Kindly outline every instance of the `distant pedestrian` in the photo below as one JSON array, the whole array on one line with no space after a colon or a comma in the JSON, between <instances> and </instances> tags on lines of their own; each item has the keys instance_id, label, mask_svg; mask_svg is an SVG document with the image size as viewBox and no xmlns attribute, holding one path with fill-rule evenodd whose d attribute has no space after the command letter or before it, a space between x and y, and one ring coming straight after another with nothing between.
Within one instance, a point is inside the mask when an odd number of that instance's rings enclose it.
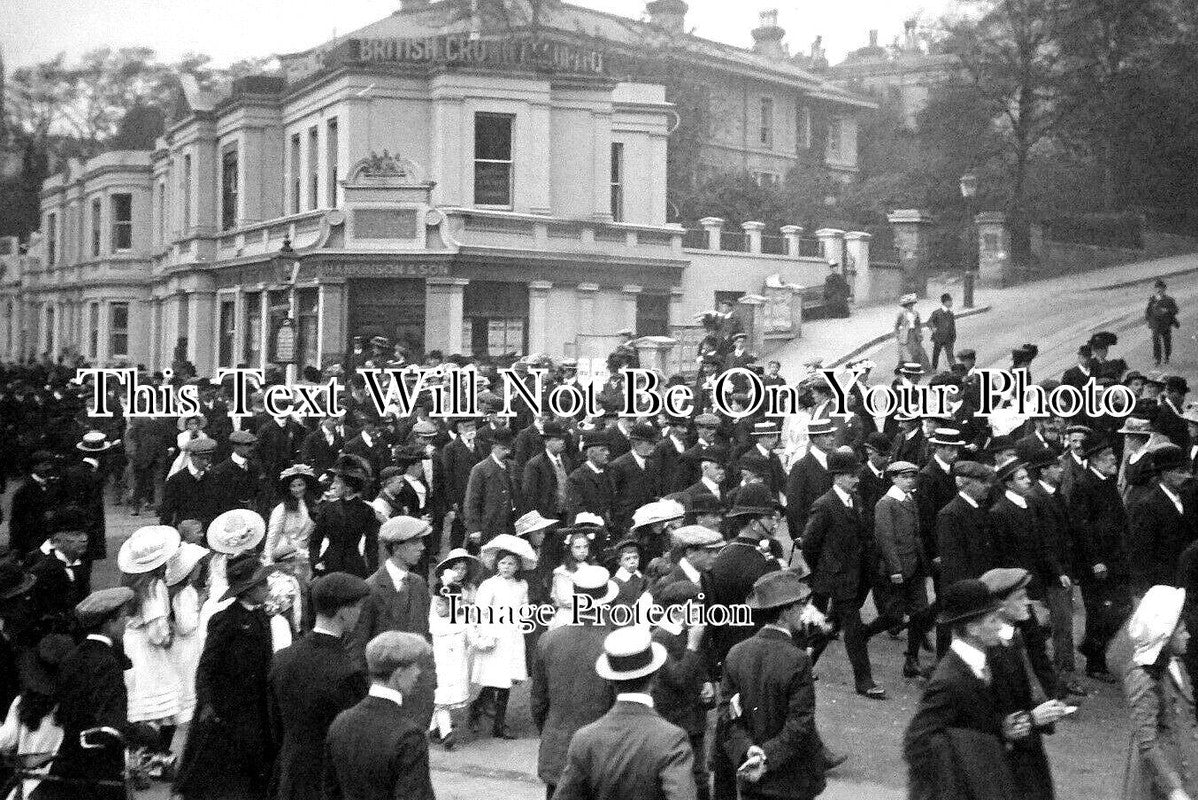
<instances>
[{"instance_id":1,"label":"distant pedestrian","mask_svg":"<svg viewBox=\"0 0 1198 800\"><path fill-rule=\"evenodd\" d=\"M954 355L957 336L953 308L953 298L951 294L945 293L940 296L941 305L930 315L928 324L931 329L931 340L933 347L931 366L933 370L937 369L941 352L945 354L947 366L951 368L955 362Z\"/></svg>"},{"instance_id":2,"label":"distant pedestrian","mask_svg":"<svg viewBox=\"0 0 1198 800\"><path fill-rule=\"evenodd\" d=\"M897 315L894 328L897 351L897 361L900 366L908 362L915 362L928 369L931 365L922 343L922 321L915 308L918 298L916 294L910 293L902 296L899 303L902 309Z\"/></svg>"},{"instance_id":3,"label":"distant pedestrian","mask_svg":"<svg viewBox=\"0 0 1198 800\"><path fill-rule=\"evenodd\" d=\"M1169 364L1172 352L1172 329L1181 327L1177 319L1179 310L1175 299L1165 293L1166 285L1163 280L1159 279L1154 282L1154 293L1149 297L1145 314L1146 322L1152 332L1153 344L1153 354L1156 366Z\"/></svg>"},{"instance_id":4,"label":"distant pedestrian","mask_svg":"<svg viewBox=\"0 0 1198 800\"><path fill-rule=\"evenodd\" d=\"M839 271L839 263L829 263L829 272L825 280L823 294L826 316L830 318L845 318L849 316L849 299L851 295L851 290L844 276Z\"/></svg>"}]
</instances>

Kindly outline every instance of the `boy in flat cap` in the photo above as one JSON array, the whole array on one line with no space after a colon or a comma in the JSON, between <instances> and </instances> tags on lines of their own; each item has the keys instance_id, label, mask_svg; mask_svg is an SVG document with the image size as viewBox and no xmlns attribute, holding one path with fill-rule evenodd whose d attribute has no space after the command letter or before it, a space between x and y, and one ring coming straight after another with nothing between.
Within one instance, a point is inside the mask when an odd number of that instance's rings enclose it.
<instances>
[{"instance_id":1,"label":"boy in flat cap","mask_svg":"<svg viewBox=\"0 0 1198 800\"><path fill-rule=\"evenodd\" d=\"M228 439L231 452L228 458L212 467L210 474L216 514L236 508L246 508L262 513L268 501L264 487L263 467L254 457L258 436L244 429L230 432ZM281 473L266 473L273 481ZM269 508L265 508L265 516L269 517Z\"/></svg>"},{"instance_id":2,"label":"boy in flat cap","mask_svg":"<svg viewBox=\"0 0 1198 800\"><path fill-rule=\"evenodd\" d=\"M217 510L219 499L214 491L215 487L210 469L217 442L207 438L194 439L190 446L187 466L168 478L164 485L162 501L159 507L160 524L176 527L185 519L197 519L206 528L218 514Z\"/></svg>"}]
</instances>

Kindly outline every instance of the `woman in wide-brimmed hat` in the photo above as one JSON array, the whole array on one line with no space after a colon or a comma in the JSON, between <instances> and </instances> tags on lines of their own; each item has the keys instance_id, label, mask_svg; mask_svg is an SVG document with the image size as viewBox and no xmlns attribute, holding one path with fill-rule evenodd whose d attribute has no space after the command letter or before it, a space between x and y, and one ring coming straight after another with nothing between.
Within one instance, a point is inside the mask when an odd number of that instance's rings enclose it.
<instances>
[{"instance_id":1,"label":"woman in wide-brimmed hat","mask_svg":"<svg viewBox=\"0 0 1198 800\"><path fill-rule=\"evenodd\" d=\"M279 477L279 495L283 498L271 512L267 527L266 543L263 555L265 563L273 564L292 575L305 587L310 583L312 574L308 550L309 539L315 527L315 500L320 490L318 479L311 467L303 464L297 464L283 471Z\"/></svg>"},{"instance_id":2,"label":"woman in wide-brimmed hat","mask_svg":"<svg viewBox=\"0 0 1198 800\"><path fill-rule=\"evenodd\" d=\"M178 452L168 472L167 478L186 468L190 462L190 450L193 443L197 440L210 438L203 432L209 422L202 412L192 415L179 418L177 424L179 431L176 445Z\"/></svg>"},{"instance_id":3,"label":"woman in wide-brimmed hat","mask_svg":"<svg viewBox=\"0 0 1198 800\"><path fill-rule=\"evenodd\" d=\"M895 339L897 347L897 360L900 365L906 362L918 362L928 371L931 367L930 360L922 343L922 320L915 308L918 298L913 292L902 296L899 301L901 308L897 315L894 327Z\"/></svg>"},{"instance_id":4,"label":"woman in wide-brimmed hat","mask_svg":"<svg viewBox=\"0 0 1198 800\"><path fill-rule=\"evenodd\" d=\"M172 526L154 525L139 528L122 544L117 559L123 584L135 592L130 620L126 628L123 642L125 655L133 665L127 674L129 722L158 722L161 737L156 747L148 748L155 770L173 762L170 748L176 721L181 711L181 688L170 654L172 636L170 600L165 578L168 563L181 545L180 535Z\"/></svg>"}]
</instances>

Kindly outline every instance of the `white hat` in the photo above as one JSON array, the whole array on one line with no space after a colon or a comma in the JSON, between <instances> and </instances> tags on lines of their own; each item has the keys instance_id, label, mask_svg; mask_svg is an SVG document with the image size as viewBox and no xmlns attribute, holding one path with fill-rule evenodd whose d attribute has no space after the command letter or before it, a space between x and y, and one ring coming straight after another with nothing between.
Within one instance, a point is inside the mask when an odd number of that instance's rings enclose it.
<instances>
[{"instance_id":1,"label":"white hat","mask_svg":"<svg viewBox=\"0 0 1198 800\"><path fill-rule=\"evenodd\" d=\"M680 519L685 515L685 507L677 501L669 499L662 499L645 504L634 511L632 518L632 529L657 523Z\"/></svg>"},{"instance_id":2,"label":"white hat","mask_svg":"<svg viewBox=\"0 0 1198 800\"><path fill-rule=\"evenodd\" d=\"M631 680L647 676L659 670L667 659L667 651L663 645L653 641L648 626L628 626L613 631L604 639L604 653L596 660L596 672L601 678L614 681Z\"/></svg>"},{"instance_id":3,"label":"white hat","mask_svg":"<svg viewBox=\"0 0 1198 800\"><path fill-rule=\"evenodd\" d=\"M1185 589L1170 586L1158 585L1148 589L1128 622L1128 633L1134 648L1133 662L1146 667L1156 662L1163 648L1172 636L1179 622L1185 598Z\"/></svg>"},{"instance_id":4,"label":"white hat","mask_svg":"<svg viewBox=\"0 0 1198 800\"><path fill-rule=\"evenodd\" d=\"M215 552L230 555L240 554L256 547L264 537L266 525L262 517L252 510L239 508L227 511L216 517L208 527L206 535L207 544Z\"/></svg>"},{"instance_id":5,"label":"white hat","mask_svg":"<svg viewBox=\"0 0 1198 800\"><path fill-rule=\"evenodd\" d=\"M584 511L577 514L574 520L574 526L589 525L599 527L605 527L606 523L599 515Z\"/></svg>"},{"instance_id":6,"label":"white hat","mask_svg":"<svg viewBox=\"0 0 1198 800\"><path fill-rule=\"evenodd\" d=\"M530 544L526 540L510 534L504 533L496 536L481 547L480 558L489 569L494 569L499 551L507 551L517 556L521 562L521 569L530 570L535 568L538 560L535 552Z\"/></svg>"},{"instance_id":7,"label":"white hat","mask_svg":"<svg viewBox=\"0 0 1198 800\"><path fill-rule=\"evenodd\" d=\"M183 542L168 561L165 579L166 586L174 586L180 582L189 575L202 558L211 551L194 543Z\"/></svg>"},{"instance_id":8,"label":"white hat","mask_svg":"<svg viewBox=\"0 0 1198 800\"><path fill-rule=\"evenodd\" d=\"M514 525L517 536L526 536L531 533L547 528L559 522L559 520L547 518L542 516L539 511L534 509L521 516L515 521Z\"/></svg>"},{"instance_id":9,"label":"white hat","mask_svg":"<svg viewBox=\"0 0 1198 800\"><path fill-rule=\"evenodd\" d=\"M619 592L619 587L614 581L610 580L610 574L607 569L596 565L582 564L572 574L574 593L588 595L594 599L596 605L605 605L611 602Z\"/></svg>"},{"instance_id":10,"label":"white hat","mask_svg":"<svg viewBox=\"0 0 1198 800\"><path fill-rule=\"evenodd\" d=\"M141 574L150 572L164 565L179 548L181 540L180 534L175 528L164 525L150 525L138 529L121 545L118 555L118 568L123 572L129 574Z\"/></svg>"}]
</instances>

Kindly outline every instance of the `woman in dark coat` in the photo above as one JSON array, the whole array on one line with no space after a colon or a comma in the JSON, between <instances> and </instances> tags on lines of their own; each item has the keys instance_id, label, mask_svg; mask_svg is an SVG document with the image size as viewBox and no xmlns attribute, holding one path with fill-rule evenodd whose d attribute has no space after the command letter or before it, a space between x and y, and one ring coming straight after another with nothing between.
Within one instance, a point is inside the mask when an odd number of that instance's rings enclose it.
<instances>
[{"instance_id":1,"label":"woman in dark coat","mask_svg":"<svg viewBox=\"0 0 1198 800\"><path fill-rule=\"evenodd\" d=\"M361 498L372 479L372 471L364 458L352 455L343 455L337 459L331 471L333 475L332 490L337 497L321 505L317 512L314 529L309 541L309 555L314 574L319 575L338 571L365 578L373 573L378 566L378 541L379 521L372 507Z\"/></svg>"},{"instance_id":2,"label":"woman in dark coat","mask_svg":"<svg viewBox=\"0 0 1198 800\"><path fill-rule=\"evenodd\" d=\"M270 623L263 604L268 594L267 578L271 569L260 564L256 555L246 553L229 564L229 596L238 600L212 617L196 676L197 707L173 790L186 800L265 800L275 754L271 736L268 700L268 678L273 654Z\"/></svg>"}]
</instances>

